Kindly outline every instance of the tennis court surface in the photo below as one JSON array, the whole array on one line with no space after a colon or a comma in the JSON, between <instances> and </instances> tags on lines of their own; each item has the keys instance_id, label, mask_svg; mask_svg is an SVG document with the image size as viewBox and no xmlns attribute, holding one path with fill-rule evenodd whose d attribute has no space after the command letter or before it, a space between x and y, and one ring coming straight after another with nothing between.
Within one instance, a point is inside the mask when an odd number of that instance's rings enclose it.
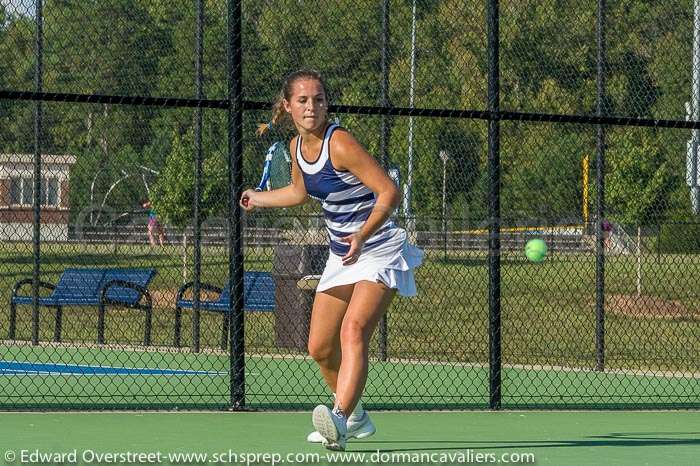
<instances>
[{"instance_id":1,"label":"tennis court surface","mask_svg":"<svg viewBox=\"0 0 700 466\"><path fill-rule=\"evenodd\" d=\"M20 464L19 455L75 453L79 462L108 462L107 454L122 455L122 459L149 454L163 464L184 463L257 463L350 464L466 464L518 462L522 464L581 465L613 464L618 465L695 465L700 455L700 412L608 411L588 412L554 411L476 412L374 412L373 417L378 428L377 434L369 439L349 442L345 454L329 452L317 445L305 443L305 436L311 430L310 412L223 413L80 413L5 413L0 428L0 445L7 464ZM6 460L17 454L15 462Z\"/></svg>"}]
</instances>

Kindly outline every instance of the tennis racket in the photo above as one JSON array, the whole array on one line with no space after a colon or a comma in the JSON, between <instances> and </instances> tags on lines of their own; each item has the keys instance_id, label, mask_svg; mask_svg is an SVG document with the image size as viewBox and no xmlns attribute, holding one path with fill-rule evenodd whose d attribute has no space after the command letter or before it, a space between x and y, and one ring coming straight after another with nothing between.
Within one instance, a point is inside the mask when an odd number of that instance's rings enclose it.
<instances>
[{"instance_id":1,"label":"tennis racket","mask_svg":"<svg viewBox=\"0 0 700 466\"><path fill-rule=\"evenodd\" d=\"M320 280L321 275L308 275L303 277L297 281L297 288L301 290L307 290L307 291L316 289Z\"/></svg>"},{"instance_id":2,"label":"tennis racket","mask_svg":"<svg viewBox=\"0 0 700 466\"><path fill-rule=\"evenodd\" d=\"M271 145L268 149L264 163L262 176L259 184L255 189L256 191L269 190L267 191L283 188L291 183L291 156L284 143L279 141ZM245 197L242 200L243 205L247 207L249 198Z\"/></svg>"}]
</instances>

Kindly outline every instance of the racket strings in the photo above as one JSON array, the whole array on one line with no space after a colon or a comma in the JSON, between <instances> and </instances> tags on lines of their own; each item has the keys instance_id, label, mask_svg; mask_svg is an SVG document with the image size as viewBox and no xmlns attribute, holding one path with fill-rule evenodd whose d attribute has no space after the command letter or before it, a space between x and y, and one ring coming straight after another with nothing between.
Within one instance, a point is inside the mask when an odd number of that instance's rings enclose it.
<instances>
[{"instance_id":1,"label":"racket strings","mask_svg":"<svg viewBox=\"0 0 700 466\"><path fill-rule=\"evenodd\" d=\"M291 184L291 157L283 144L277 143L272 151L270 165L269 181L271 189L278 189Z\"/></svg>"}]
</instances>

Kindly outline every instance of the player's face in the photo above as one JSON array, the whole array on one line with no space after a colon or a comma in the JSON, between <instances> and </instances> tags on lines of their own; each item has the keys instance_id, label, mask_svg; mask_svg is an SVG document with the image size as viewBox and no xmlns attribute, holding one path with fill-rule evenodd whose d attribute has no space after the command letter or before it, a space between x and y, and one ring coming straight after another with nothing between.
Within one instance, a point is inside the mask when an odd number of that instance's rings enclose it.
<instances>
[{"instance_id":1,"label":"player's face","mask_svg":"<svg viewBox=\"0 0 700 466\"><path fill-rule=\"evenodd\" d=\"M290 113L297 128L301 131L310 133L318 130L322 130L326 123L327 113L327 102L325 92L322 85L318 80L312 79L297 79L292 86L292 94L289 101L285 100L285 109Z\"/></svg>"}]
</instances>

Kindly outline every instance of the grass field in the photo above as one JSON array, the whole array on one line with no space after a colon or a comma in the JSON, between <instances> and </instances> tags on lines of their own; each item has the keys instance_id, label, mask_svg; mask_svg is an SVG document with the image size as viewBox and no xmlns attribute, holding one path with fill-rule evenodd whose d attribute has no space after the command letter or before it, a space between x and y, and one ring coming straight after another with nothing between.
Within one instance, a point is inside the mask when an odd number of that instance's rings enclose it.
<instances>
[{"instance_id":1,"label":"grass field","mask_svg":"<svg viewBox=\"0 0 700 466\"><path fill-rule=\"evenodd\" d=\"M569 396L577 395L576 383L606 387L608 403L621 402L628 393L637 404L664 394L664 389L634 390L609 379L601 385L600 379L574 377L573 383L561 383L577 371L590 371L596 364L595 329L595 263L593 255L553 253L541 264L531 264L513 253L502 256L501 284L503 367L522 368L504 378L504 388L532 385L533 389L517 396L528 402L565 403ZM626 315L609 310L605 322L605 351L606 369L623 373L682 377L685 383L667 386L666 398L676 403L688 394L698 397L699 352L700 326L697 285L700 274L700 258L695 256L665 255L645 257L642 269L642 295L637 297L636 258L616 255L606 259L606 299L623 296L631 309L647 315ZM410 299L396 298L388 316L388 355L391 361L427 361L451 367L478 367L481 372L488 362L488 272L485 253L451 253L445 260L441 251L429 252L425 264L416 272L420 296ZM159 271L150 289L154 297L153 345L164 351L139 353L155 361L172 349L175 293L183 281L182 248L172 247L120 246L115 250L111 245L49 244L42 245L42 279L54 283L64 268L71 266L151 266ZM305 355L305 350L279 348L275 338L275 315L270 313L246 313L246 348L248 355L277 355L295 357ZM0 302L8 303L14 282L32 274L31 244L7 243L0 247ZM107 312L106 343L124 348L140 344L143 337L143 313L115 308ZM76 308L63 311L63 343L77 347L96 342L96 311ZM228 273L227 254L224 248L204 248L202 258L202 281L222 285ZM435 372L423 372L438 391L453 384L477 396L478 404L487 399L487 377L477 377L473 387L459 384L459 373ZM220 344L221 316L202 312L202 347L214 350ZM246 270L271 270L272 249L246 250ZM298 402L309 393L322 394L322 385L310 389L303 384L312 379L306 368L300 374L296 396L279 401ZM31 339L31 307L24 306L18 315L18 340ZM40 340L47 342L53 337L53 312L43 309ZM669 303L686 311L685 316L662 316L658 303ZM0 310L0 339L7 337L9 305ZM191 342L191 317L187 312L183 318L183 346ZM549 368L571 369L548 381ZM192 252L188 250L187 278L192 280ZM265 395L274 403L273 390ZM2 347L5 354L15 346Z\"/></svg>"}]
</instances>

